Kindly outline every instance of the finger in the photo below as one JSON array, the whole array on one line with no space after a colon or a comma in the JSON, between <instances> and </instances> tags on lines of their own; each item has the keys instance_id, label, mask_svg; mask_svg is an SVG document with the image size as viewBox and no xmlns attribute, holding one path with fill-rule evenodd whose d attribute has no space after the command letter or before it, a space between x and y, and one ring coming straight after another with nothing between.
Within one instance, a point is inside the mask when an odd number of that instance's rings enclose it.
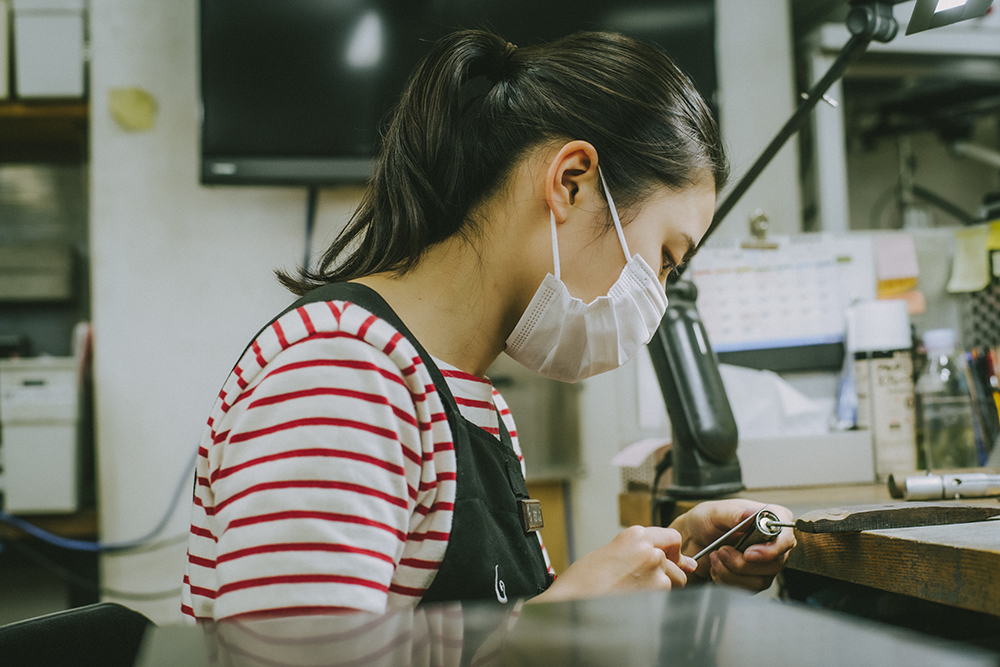
<instances>
[{"instance_id":1,"label":"finger","mask_svg":"<svg viewBox=\"0 0 1000 667\"><path fill-rule=\"evenodd\" d=\"M768 576L772 577L783 569L786 556L760 562L747 560L746 555L731 547L724 547L714 554L716 558L713 563L718 562L726 569L738 576Z\"/></svg>"},{"instance_id":2,"label":"finger","mask_svg":"<svg viewBox=\"0 0 1000 667\"><path fill-rule=\"evenodd\" d=\"M681 546L682 538L679 532L675 529L659 527L647 527L644 537L652 546L662 551L669 561L676 563L681 559Z\"/></svg>"},{"instance_id":3,"label":"finger","mask_svg":"<svg viewBox=\"0 0 1000 667\"><path fill-rule=\"evenodd\" d=\"M764 505L760 503L744 499L731 499L720 501L712 501L701 503L698 507L706 510L708 523L721 535L748 517L760 510Z\"/></svg>"},{"instance_id":4,"label":"finger","mask_svg":"<svg viewBox=\"0 0 1000 667\"><path fill-rule=\"evenodd\" d=\"M762 562L774 560L780 560L783 562L787 557L789 551L796 546L797 542L793 531L789 528L784 528L774 540L753 545L747 548L744 553L746 560L754 562Z\"/></svg>"},{"instance_id":5,"label":"finger","mask_svg":"<svg viewBox=\"0 0 1000 667\"><path fill-rule=\"evenodd\" d=\"M711 579L717 584L727 585L741 588L752 591L763 591L770 587L773 582L776 573L758 574L747 574L734 572L723 562L725 557L718 553L712 553L711 558Z\"/></svg>"},{"instance_id":6,"label":"finger","mask_svg":"<svg viewBox=\"0 0 1000 667\"><path fill-rule=\"evenodd\" d=\"M662 570L663 574L669 581L670 588L683 588L687 582L687 575L676 562L666 561Z\"/></svg>"}]
</instances>

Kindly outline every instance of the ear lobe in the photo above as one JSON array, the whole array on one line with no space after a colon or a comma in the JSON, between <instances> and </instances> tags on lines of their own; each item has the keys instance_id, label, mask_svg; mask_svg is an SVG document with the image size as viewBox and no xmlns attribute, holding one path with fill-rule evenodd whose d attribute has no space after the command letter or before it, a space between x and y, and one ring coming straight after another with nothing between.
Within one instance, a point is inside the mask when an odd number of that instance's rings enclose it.
<instances>
[{"instance_id":1,"label":"ear lobe","mask_svg":"<svg viewBox=\"0 0 1000 667\"><path fill-rule=\"evenodd\" d=\"M549 208L554 214L557 222L563 222L568 218L572 209L579 204L579 196L583 187L587 185L594 186L597 182L597 151L589 142L575 140L566 144L558 151L550 165L546 177L546 198Z\"/></svg>"}]
</instances>

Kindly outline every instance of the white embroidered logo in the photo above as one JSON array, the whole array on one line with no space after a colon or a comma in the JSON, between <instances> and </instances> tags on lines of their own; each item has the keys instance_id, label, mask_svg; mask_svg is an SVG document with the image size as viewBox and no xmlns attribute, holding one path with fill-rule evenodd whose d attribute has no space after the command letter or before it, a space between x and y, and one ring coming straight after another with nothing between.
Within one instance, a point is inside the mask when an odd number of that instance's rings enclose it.
<instances>
[{"instance_id":1,"label":"white embroidered logo","mask_svg":"<svg viewBox=\"0 0 1000 667\"><path fill-rule=\"evenodd\" d=\"M498 571L499 565L495 565L495 588L496 596L499 602L506 604L508 600L505 593L505 585L503 581L499 579L499 575Z\"/></svg>"}]
</instances>

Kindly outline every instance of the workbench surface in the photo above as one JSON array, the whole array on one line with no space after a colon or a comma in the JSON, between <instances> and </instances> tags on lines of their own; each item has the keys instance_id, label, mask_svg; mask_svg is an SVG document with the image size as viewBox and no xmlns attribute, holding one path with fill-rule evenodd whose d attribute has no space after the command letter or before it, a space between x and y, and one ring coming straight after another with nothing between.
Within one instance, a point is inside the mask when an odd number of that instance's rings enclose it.
<instances>
[{"instance_id":1,"label":"workbench surface","mask_svg":"<svg viewBox=\"0 0 1000 667\"><path fill-rule=\"evenodd\" d=\"M1000 617L1000 519L970 523L875 530L851 533L796 533L797 545L789 555L788 568ZM857 485L754 490L743 492L737 496L788 507L797 518L814 510L883 503L900 503L890 497L885 483ZM631 493L620 496L620 517L623 525L650 524L649 494ZM998 507L996 497L941 502ZM680 502L676 511L683 511L694 503Z\"/></svg>"}]
</instances>

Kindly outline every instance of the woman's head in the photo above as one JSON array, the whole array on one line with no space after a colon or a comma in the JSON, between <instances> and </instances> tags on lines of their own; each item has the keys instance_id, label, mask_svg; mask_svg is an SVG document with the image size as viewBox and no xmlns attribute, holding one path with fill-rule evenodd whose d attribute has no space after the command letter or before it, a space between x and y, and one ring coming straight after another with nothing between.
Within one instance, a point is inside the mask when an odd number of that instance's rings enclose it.
<instances>
[{"instance_id":1,"label":"woman's head","mask_svg":"<svg viewBox=\"0 0 1000 667\"><path fill-rule=\"evenodd\" d=\"M623 215L664 186L678 191L708 179L719 190L729 174L723 147L709 108L689 80L662 51L642 42L611 33L578 33L547 44L516 48L495 35L480 31L461 31L440 39L417 67L403 93L384 138L372 181L354 218L324 256L316 273L304 273L298 281L282 277L284 284L301 293L318 284L385 272L404 273L415 265L429 247L454 236L476 233L476 208L502 190L516 166L537 147L574 140L588 141L597 150L608 185Z\"/></svg>"}]
</instances>

